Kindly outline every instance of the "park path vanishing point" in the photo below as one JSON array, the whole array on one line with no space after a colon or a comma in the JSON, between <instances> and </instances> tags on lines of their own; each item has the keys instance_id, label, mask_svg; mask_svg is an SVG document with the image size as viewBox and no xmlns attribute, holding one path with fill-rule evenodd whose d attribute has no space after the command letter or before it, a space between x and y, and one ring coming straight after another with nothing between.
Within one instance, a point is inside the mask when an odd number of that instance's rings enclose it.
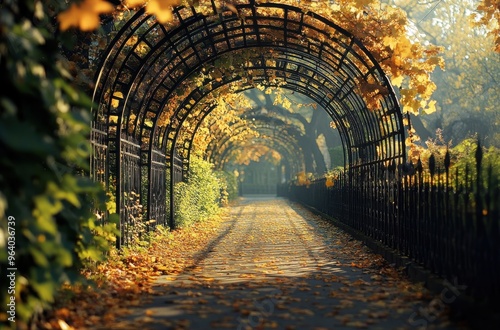
<instances>
[{"instance_id":1,"label":"park path vanishing point","mask_svg":"<svg viewBox=\"0 0 500 330\"><path fill-rule=\"evenodd\" d=\"M155 288L156 294L143 305L134 309L128 317L117 324L117 328L126 329L302 329L460 329L446 319L446 313L442 313L444 304L420 286L410 282L385 263L381 257L371 253L365 246L329 223L298 205L276 197L256 196L243 198L237 205L233 206L216 239L198 253L194 265L179 275L159 277Z\"/></svg>"}]
</instances>

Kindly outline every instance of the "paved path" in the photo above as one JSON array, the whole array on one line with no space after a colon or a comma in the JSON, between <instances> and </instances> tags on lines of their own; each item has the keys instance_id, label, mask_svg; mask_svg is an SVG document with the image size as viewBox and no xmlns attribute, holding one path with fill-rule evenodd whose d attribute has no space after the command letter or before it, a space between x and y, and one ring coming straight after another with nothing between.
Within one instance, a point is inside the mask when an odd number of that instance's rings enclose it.
<instances>
[{"instance_id":1,"label":"paved path","mask_svg":"<svg viewBox=\"0 0 500 330\"><path fill-rule=\"evenodd\" d=\"M448 324L444 316L436 319L436 315L444 309L444 304L434 300L419 287L398 276L397 272L384 264L380 257L372 254L359 242L297 205L291 204L284 199L265 197L245 198L233 208L218 237L198 255L194 267L175 277L165 276L160 278L156 287L158 294L145 305L133 311L128 319L140 324L142 329L354 329L431 329L436 328L459 329Z\"/></svg>"}]
</instances>

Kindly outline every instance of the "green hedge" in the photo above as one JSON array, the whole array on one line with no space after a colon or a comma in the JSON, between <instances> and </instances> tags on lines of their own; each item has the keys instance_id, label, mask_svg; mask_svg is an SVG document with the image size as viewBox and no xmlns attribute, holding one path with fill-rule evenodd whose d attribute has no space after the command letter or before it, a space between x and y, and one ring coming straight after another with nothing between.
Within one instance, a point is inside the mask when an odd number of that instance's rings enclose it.
<instances>
[{"instance_id":1,"label":"green hedge","mask_svg":"<svg viewBox=\"0 0 500 330\"><path fill-rule=\"evenodd\" d=\"M217 214L219 210L219 204L221 196L221 188L220 183L213 171L210 163L195 156L192 156L190 163L189 178L188 182L181 182L175 185L174 190L175 218L176 226L181 227L187 226L195 222L201 221Z\"/></svg>"},{"instance_id":2,"label":"green hedge","mask_svg":"<svg viewBox=\"0 0 500 330\"><path fill-rule=\"evenodd\" d=\"M215 174L220 182L221 190L221 204L225 204L230 201L235 200L239 195L238 186L238 182L237 177L233 173L226 171L216 171Z\"/></svg>"}]
</instances>

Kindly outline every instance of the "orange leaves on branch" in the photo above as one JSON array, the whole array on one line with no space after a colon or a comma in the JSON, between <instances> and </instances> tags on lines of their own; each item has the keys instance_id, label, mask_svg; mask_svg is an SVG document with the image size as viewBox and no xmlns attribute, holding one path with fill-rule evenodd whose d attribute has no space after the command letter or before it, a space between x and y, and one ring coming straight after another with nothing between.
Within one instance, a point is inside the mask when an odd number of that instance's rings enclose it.
<instances>
[{"instance_id":1,"label":"orange leaves on branch","mask_svg":"<svg viewBox=\"0 0 500 330\"><path fill-rule=\"evenodd\" d=\"M357 86L358 91L360 95L362 95L368 109L374 110L380 107L380 102L384 96L388 95L388 89L384 86L377 82L370 76L369 79L360 81Z\"/></svg>"},{"instance_id":2,"label":"orange leaves on branch","mask_svg":"<svg viewBox=\"0 0 500 330\"><path fill-rule=\"evenodd\" d=\"M366 7L374 4L376 0L354 0L353 3L354 7L358 8L363 9Z\"/></svg>"},{"instance_id":3,"label":"orange leaves on branch","mask_svg":"<svg viewBox=\"0 0 500 330\"><path fill-rule=\"evenodd\" d=\"M383 39L383 44L387 46L388 47L393 50L397 47L398 43L398 39L392 36L385 36Z\"/></svg>"},{"instance_id":4,"label":"orange leaves on branch","mask_svg":"<svg viewBox=\"0 0 500 330\"><path fill-rule=\"evenodd\" d=\"M431 74L437 66L444 69L444 61L439 55L443 50L439 47L431 46L425 47L417 42L412 42L406 34L397 33L395 30L393 35L388 35L383 38L383 43L389 55L381 62L383 69L390 75L392 84L397 87L401 88L403 111L418 114L422 108L427 113L431 113L435 111L435 102L428 102L436 88L435 84L431 80Z\"/></svg>"},{"instance_id":5,"label":"orange leaves on branch","mask_svg":"<svg viewBox=\"0 0 500 330\"><path fill-rule=\"evenodd\" d=\"M101 0L84 0L78 4L74 3L65 11L59 14L57 18L59 22L61 30L66 30L72 27L77 28L83 31L91 31L97 28L100 24L100 20L99 15L109 13L114 10L114 6L108 2Z\"/></svg>"},{"instance_id":6,"label":"orange leaves on branch","mask_svg":"<svg viewBox=\"0 0 500 330\"><path fill-rule=\"evenodd\" d=\"M146 11L150 14L154 15L159 23L163 24L172 21L173 17L172 12L172 7L177 5L181 2L178 0L150 0L146 6Z\"/></svg>"},{"instance_id":7,"label":"orange leaves on branch","mask_svg":"<svg viewBox=\"0 0 500 330\"><path fill-rule=\"evenodd\" d=\"M148 0L125 0L124 3L125 6L130 9L140 7L144 5L147 1Z\"/></svg>"},{"instance_id":8,"label":"orange leaves on branch","mask_svg":"<svg viewBox=\"0 0 500 330\"><path fill-rule=\"evenodd\" d=\"M412 49L413 45L411 43L406 37L401 37L403 38L394 39L396 40L396 44L395 44L393 56L402 59L411 58L413 54L413 50ZM385 41L388 38L384 38Z\"/></svg>"},{"instance_id":9,"label":"orange leaves on branch","mask_svg":"<svg viewBox=\"0 0 500 330\"><path fill-rule=\"evenodd\" d=\"M427 106L427 112L433 111L432 104L428 105L429 100L435 88L430 76L436 67L444 68L444 64L440 55L443 49L430 45L424 45L419 42L416 36L408 32L408 20L404 11L399 8L387 5L378 0L337 0L338 7L328 9L328 5L317 9L323 15L350 32L368 49L381 66L382 70L387 73L393 85L405 89L416 89L416 94L408 94L401 100L401 104L410 112L416 114ZM369 109L375 109L379 107L380 100L385 95L383 89L379 89L380 81L367 81L359 80L357 92L362 96Z\"/></svg>"},{"instance_id":10,"label":"orange leaves on branch","mask_svg":"<svg viewBox=\"0 0 500 330\"><path fill-rule=\"evenodd\" d=\"M99 27L100 23L100 15L113 12L115 8L112 4L104 0L84 0L78 3L72 3L68 9L60 13L57 18L59 22L61 31L65 31L73 27L81 30L82 31L92 31ZM172 21L173 17L172 12L172 7L180 4L180 0L125 0L124 3L125 7L130 9L140 7L146 4L146 11L150 14L154 15L161 24Z\"/></svg>"},{"instance_id":11,"label":"orange leaves on branch","mask_svg":"<svg viewBox=\"0 0 500 330\"><path fill-rule=\"evenodd\" d=\"M403 83L404 79L404 76L400 75L401 76L395 76L391 78L391 81L392 85L399 87L401 87Z\"/></svg>"},{"instance_id":12,"label":"orange leaves on branch","mask_svg":"<svg viewBox=\"0 0 500 330\"><path fill-rule=\"evenodd\" d=\"M402 105L415 114L425 107L435 89L430 76L436 67L444 68L444 64L440 55L443 49L430 45L424 45L419 42L414 35L408 32L408 20L403 10L382 3L378 0L338 0L340 7L335 13L328 13L326 8L323 14L332 19L338 24L353 34L370 52L379 63L383 71L387 73L393 85L406 89L414 89L418 92L411 95L407 94L401 101ZM379 94L375 83L359 81L358 91L363 97L369 109L377 108L380 99L383 93ZM427 110L432 111L432 105Z\"/></svg>"},{"instance_id":13,"label":"orange leaves on branch","mask_svg":"<svg viewBox=\"0 0 500 330\"><path fill-rule=\"evenodd\" d=\"M482 0L477 7L477 11L480 13L475 13L471 15L472 20L474 26L483 26L487 28L489 34L495 38L495 52L500 53L500 0Z\"/></svg>"},{"instance_id":14,"label":"orange leaves on branch","mask_svg":"<svg viewBox=\"0 0 500 330\"><path fill-rule=\"evenodd\" d=\"M424 111L426 114L430 114L435 112L436 110L436 102L435 100L431 100L433 101L428 102L426 108L425 106Z\"/></svg>"},{"instance_id":15,"label":"orange leaves on branch","mask_svg":"<svg viewBox=\"0 0 500 330\"><path fill-rule=\"evenodd\" d=\"M400 91L402 97L401 98L401 102L403 105L403 112L409 112L415 114L416 112L417 114L420 107L420 101L417 100L417 92L415 89L409 88L402 88Z\"/></svg>"},{"instance_id":16,"label":"orange leaves on branch","mask_svg":"<svg viewBox=\"0 0 500 330\"><path fill-rule=\"evenodd\" d=\"M306 186L308 187L310 185L311 181L309 178L309 175L304 171L300 171L302 172L297 173L296 178L296 184L300 186Z\"/></svg>"},{"instance_id":17,"label":"orange leaves on branch","mask_svg":"<svg viewBox=\"0 0 500 330\"><path fill-rule=\"evenodd\" d=\"M240 148L231 151L231 156L234 160L234 163L242 165L248 165L252 161L257 162L262 159L266 159L266 160L278 165L281 160L281 154L272 149L268 146L260 143L253 144L254 140L249 140L247 144L242 144Z\"/></svg>"},{"instance_id":18,"label":"orange leaves on branch","mask_svg":"<svg viewBox=\"0 0 500 330\"><path fill-rule=\"evenodd\" d=\"M401 102L404 112L409 112L413 114L419 114L420 110L425 110L426 113L431 113L435 111L435 102L429 101L432 95L436 89L436 85L431 81L431 74L437 66L444 69L444 62L442 58L437 55L442 48L436 47L431 47L425 51L420 45L411 45L413 46L404 48L397 46L391 58L382 63L385 70L391 73L391 81L394 86L400 87L402 97Z\"/></svg>"}]
</instances>

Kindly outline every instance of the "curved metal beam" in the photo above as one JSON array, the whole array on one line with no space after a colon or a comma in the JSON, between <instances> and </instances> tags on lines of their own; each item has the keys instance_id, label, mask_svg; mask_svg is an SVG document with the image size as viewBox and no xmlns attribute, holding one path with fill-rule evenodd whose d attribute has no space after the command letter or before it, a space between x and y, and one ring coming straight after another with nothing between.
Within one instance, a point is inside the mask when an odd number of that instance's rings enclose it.
<instances>
[{"instance_id":1,"label":"curved metal beam","mask_svg":"<svg viewBox=\"0 0 500 330\"><path fill-rule=\"evenodd\" d=\"M96 76L96 85L93 99L97 106L93 111L94 122L106 125L111 163L107 168L114 168L116 177L120 180L122 141L135 139L139 140L141 166L148 167L146 182L152 175L151 162L167 163L173 169L177 139L185 121L194 115L196 128L210 111L210 107L195 110L209 95L232 83L239 85L232 93L252 88L259 84L278 85L308 96L320 105L332 118L340 132L347 166L353 168L373 163L387 163L396 159L405 160L405 135L400 107L390 82L370 52L350 33L322 16L283 3L249 3L235 5L239 15L227 9L209 14L201 14L191 7L179 7L174 10L176 21L167 27L158 23L142 10L136 13L117 34L107 50ZM368 110L358 87L368 80L378 83L385 91L377 109ZM219 76L217 67L227 67L224 73L229 76ZM204 69L208 79L198 82Z\"/></svg>"}]
</instances>

